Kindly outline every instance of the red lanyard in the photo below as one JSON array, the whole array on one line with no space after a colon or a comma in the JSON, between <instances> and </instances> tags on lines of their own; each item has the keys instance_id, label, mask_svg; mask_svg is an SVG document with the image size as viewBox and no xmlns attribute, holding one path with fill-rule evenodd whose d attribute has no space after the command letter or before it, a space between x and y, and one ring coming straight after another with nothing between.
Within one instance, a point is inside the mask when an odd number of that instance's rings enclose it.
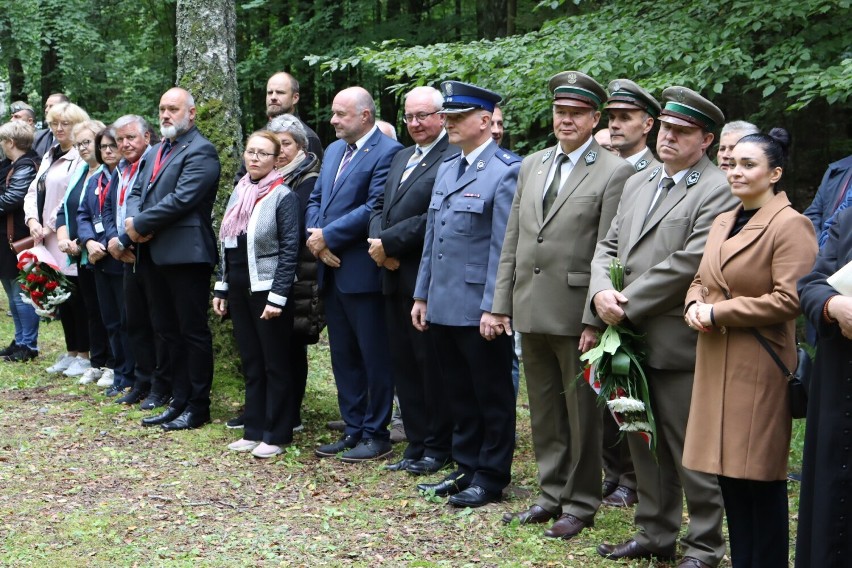
<instances>
[{"instance_id":1,"label":"red lanyard","mask_svg":"<svg viewBox=\"0 0 852 568\"><path fill-rule=\"evenodd\" d=\"M168 153L164 158L163 155L163 145L161 144L157 155L154 164L150 181L149 183L152 184L155 182L156 178L160 171L164 161L167 161L169 157L174 149L174 146L171 147Z\"/></svg>"},{"instance_id":2,"label":"red lanyard","mask_svg":"<svg viewBox=\"0 0 852 568\"><path fill-rule=\"evenodd\" d=\"M139 164L142 160L137 160L131 167L129 172L127 172L127 177L121 176L121 187L119 197L119 206L123 206L125 198L126 191L138 168Z\"/></svg>"},{"instance_id":3,"label":"red lanyard","mask_svg":"<svg viewBox=\"0 0 852 568\"><path fill-rule=\"evenodd\" d=\"M101 173L98 179L98 183L96 193L98 197L99 203L99 213L102 212L107 194L107 190L109 186L109 183L105 187L102 183L105 177L105 173Z\"/></svg>"}]
</instances>

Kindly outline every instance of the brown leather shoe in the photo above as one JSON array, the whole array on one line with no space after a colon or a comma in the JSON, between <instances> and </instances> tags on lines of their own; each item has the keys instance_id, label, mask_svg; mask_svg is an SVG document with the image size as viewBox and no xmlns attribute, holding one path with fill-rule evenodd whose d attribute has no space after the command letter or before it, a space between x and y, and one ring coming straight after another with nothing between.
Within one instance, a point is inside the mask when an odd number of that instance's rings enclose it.
<instances>
[{"instance_id":1,"label":"brown leather shoe","mask_svg":"<svg viewBox=\"0 0 852 568\"><path fill-rule=\"evenodd\" d=\"M507 524L517 519L521 525L530 524L545 523L557 518L556 514L550 512L535 504L524 511L515 513L507 512L502 516L502 521Z\"/></svg>"},{"instance_id":2,"label":"brown leather shoe","mask_svg":"<svg viewBox=\"0 0 852 568\"><path fill-rule=\"evenodd\" d=\"M602 497L605 498L609 496L613 491L619 487L618 482L607 481L605 480L602 485Z\"/></svg>"},{"instance_id":3,"label":"brown leather shoe","mask_svg":"<svg viewBox=\"0 0 852 568\"><path fill-rule=\"evenodd\" d=\"M693 557L685 556L678 565L678 568L711 568L711 566Z\"/></svg>"},{"instance_id":4,"label":"brown leather shoe","mask_svg":"<svg viewBox=\"0 0 852 568\"><path fill-rule=\"evenodd\" d=\"M581 532L585 527L592 527L594 523L587 523L570 514L562 514L556 522L548 529L544 533L545 537L560 538L567 540L572 538Z\"/></svg>"},{"instance_id":5,"label":"brown leather shoe","mask_svg":"<svg viewBox=\"0 0 852 568\"><path fill-rule=\"evenodd\" d=\"M637 492L625 486L619 486L601 502L605 505L615 507L631 507L639 502Z\"/></svg>"},{"instance_id":6,"label":"brown leather shoe","mask_svg":"<svg viewBox=\"0 0 852 568\"><path fill-rule=\"evenodd\" d=\"M672 560L674 556L674 549L669 553L658 553L650 551L639 544L632 539L618 545L606 544L602 544L597 547L598 554L608 559L639 559L655 557L661 560Z\"/></svg>"}]
</instances>

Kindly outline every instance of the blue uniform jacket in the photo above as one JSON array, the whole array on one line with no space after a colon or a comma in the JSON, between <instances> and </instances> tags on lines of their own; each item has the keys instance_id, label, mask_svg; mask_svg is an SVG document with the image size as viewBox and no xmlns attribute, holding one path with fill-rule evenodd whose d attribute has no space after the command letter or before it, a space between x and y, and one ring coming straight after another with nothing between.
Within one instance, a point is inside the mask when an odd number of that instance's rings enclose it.
<instances>
[{"instance_id":1,"label":"blue uniform jacket","mask_svg":"<svg viewBox=\"0 0 852 568\"><path fill-rule=\"evenodd\" d=\"M461 154L456 154L442 164L436 177L428 212L425 238L414 298L427 301L427 320L434 324L457 326L478 326L482 313L491 312L497 271L508 218L516 189L521 160L519 156L501 148L493 140L466 170L462 177L457 179Z\"/></svg>"}]
</instances>

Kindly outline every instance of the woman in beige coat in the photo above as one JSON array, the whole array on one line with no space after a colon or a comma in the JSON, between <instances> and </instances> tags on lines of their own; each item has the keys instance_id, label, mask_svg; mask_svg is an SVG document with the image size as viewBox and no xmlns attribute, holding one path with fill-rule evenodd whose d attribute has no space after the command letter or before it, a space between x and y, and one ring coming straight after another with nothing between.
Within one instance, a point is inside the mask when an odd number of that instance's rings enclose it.
<instances>
[{"instance_id":1,"label":"woman in beige coat","mask_svg":"<svg viewBox=\"0 0 852 568\"><path fill-rule=\"evenodd\" d=\"M782 174L788 138L785 130L775 129L769 135L755 134L742 138L733 149L733 164L726 174L733 193L743 205L716 218L709 234L702 262L686 297L685 321L699 332L694 384L682 465L689 469L719 475L729 529L733 567L788 566L788 533L786 479L791 423L786 378L776 363L751 332L756 329L790 369L796 366L795 319L800 311L795 282L811 270L817 251L815 233L807 218L796 212L783 192L775 193Z\"/></svg>"}]
</instances>

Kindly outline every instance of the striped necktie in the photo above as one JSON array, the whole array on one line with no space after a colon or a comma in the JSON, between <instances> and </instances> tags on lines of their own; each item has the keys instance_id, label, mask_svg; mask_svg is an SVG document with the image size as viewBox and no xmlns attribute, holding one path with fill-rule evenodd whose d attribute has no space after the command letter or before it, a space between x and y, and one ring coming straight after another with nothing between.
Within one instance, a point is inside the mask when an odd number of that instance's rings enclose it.
<instances>
[{"instance_id":1,"label":"striped necktie","mask_svg":"<svg viewBox=\"0 0 852 568\"><path fill-rule=\"evenodd\" d=\"M356 144L347 144L347 149L343 157L340 168L338 172L337 177L338 177L344 172L354 155L357 148Z\"/></svg>"},{"instance_id":2,"label":"striped necktie","mask_svg":"<svg viewBox=\"0 0 852 568\"><path fill-rule=\"evenodd\" d=\"M401 177L399 185L401 186L407 179L416 167L420 162L422 158L423 152L421 148L417 146L413 154L406 164L405 169Z\"/></svg>"}]
</instances>

